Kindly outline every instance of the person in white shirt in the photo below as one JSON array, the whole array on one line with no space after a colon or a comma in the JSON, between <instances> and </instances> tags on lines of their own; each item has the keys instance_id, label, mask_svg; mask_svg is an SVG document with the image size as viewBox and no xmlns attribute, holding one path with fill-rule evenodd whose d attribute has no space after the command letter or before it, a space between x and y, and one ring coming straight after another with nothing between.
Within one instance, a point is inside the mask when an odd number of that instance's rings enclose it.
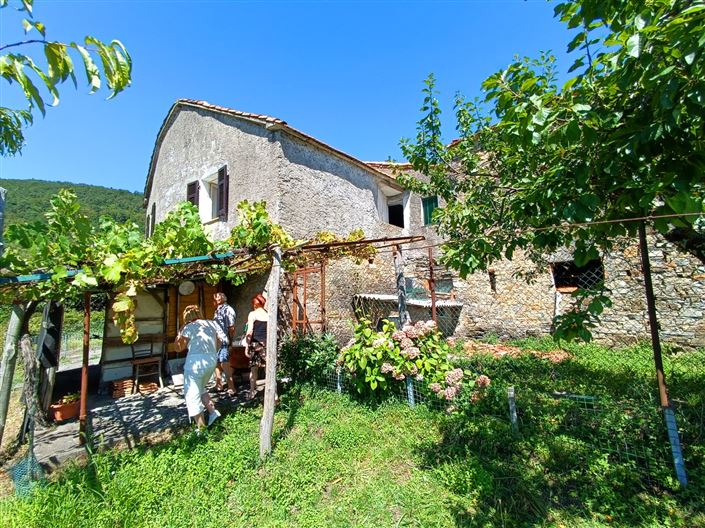
<instances>
[{"instance_id":1,"label":"person in white shirt","mask_svg":"<svg viewBox=\"0 0 705 528\"><path fill-rule=\"evenodd\" d=\"M199 430L207 424L203 415L204 410L208 410L208 423L209 427L220 415L207 392L205 386L215 370L220 343L229 341L219 324L214 321L204 319L199 306L195 305L188 305L183 312L184 325L175 339L175 347L179 351L189 348L184 367L184 395L189 417L194 420Z\"/></svg>"},{"instance_id":2,"label":"person in white shirt","mask_svg":"<svg viewBox=\"0 0 705 528\"><path fill-rule=\"evenodd\" d=\"M245 352L250 361L250 392L249 397L254 398L257 393L257 382L260 368L265 366L266 358L267 324L269 317L266 307L266 300L262 294L257 294L252 300L253 309L248 315L246 335L246 340L247 346Z\"/></svg>"}]
</instances>

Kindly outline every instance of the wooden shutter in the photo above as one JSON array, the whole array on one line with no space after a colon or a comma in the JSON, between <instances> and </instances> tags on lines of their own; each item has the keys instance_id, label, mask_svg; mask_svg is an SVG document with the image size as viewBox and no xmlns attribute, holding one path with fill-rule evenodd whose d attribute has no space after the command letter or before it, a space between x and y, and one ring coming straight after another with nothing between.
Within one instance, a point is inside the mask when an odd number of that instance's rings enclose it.
<instances>
[{"instance_id":1,"label":"wooden shutter","mask_svg":"<svg viewBox=\"0 0 705 528\"><path fill-rule=\"evenodd\" d=\"M186 199L193 204L198 208L199 204L199 181L188 183L187 188L187 195Z\"/></svg>"},{"instance_id":2,"label":"wooden shutter","mask_svg":"<svg viewBox=\"0 0 705 528\"><path fill-rule=\"evenodd\" d=\"M435 196L428 197L422 198L423 218L424 225L432 225L432 215L434 210L438 208L438 198L439 197Z\"/></svg>"},{"instance_id":3,"label":"wooden shutter","mask_svg":"<svg viewBox=\"0 0 705 528\"><path fill-rule=\"evenodd\" d=\"M218 172L217 190L218 210L218 218L222 221L226 221L228 214L229 179L227 171L227 166L223 166Z\"/></svg>"},{"instance_id":4,"label":"wooden shutter","mask_svg":"<svg viewBox=\"0 0 705 528\"><path fill-rule=\"evenodd\" d=\"M155 227L156 219L156 203L152 203L151 216L151 222L149 232L149 236L153 236Z\"/></svg>"}]
</instances>

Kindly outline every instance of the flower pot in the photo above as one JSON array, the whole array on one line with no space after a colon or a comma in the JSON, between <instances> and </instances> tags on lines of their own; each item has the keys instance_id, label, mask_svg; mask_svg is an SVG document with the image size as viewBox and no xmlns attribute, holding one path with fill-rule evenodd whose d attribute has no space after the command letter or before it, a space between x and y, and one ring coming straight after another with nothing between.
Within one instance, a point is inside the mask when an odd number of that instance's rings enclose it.
<instances>
[{"instance_id":1,"label":"flower pot","mask_svg":"<svg viewBox=\"0 0 705 528\"><path fill-rule=\"evenodd\" d=\"M80 401L77 400L69 403L55 403L50 406L50 410L53 416L54 421L59 422L73 419L78 417L80 408Z\"/></svg>"}]
</instances>

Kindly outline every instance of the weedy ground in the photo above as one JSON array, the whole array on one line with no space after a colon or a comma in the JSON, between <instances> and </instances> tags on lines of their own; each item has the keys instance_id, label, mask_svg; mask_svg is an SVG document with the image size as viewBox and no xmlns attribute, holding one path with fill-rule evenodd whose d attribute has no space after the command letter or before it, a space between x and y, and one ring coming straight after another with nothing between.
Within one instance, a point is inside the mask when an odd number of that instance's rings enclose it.
<instances>
[{"instance_id":1,"label":"weedy ground","mask_svg":"<svg viewBox=\"0 0 705 528\"><path fill-rule=\"evenodd\" d=\"M589 346L567 350L571 356L558 362L531 354L497 358L489 354L471 354L462 360L494 380L485 398L474 405L460 401L450 414L421 405L411 410L404 401L391 400L373 404L308 386L296 386L284 395L276 413L274 453L262 464L258 456L259 408L244 409L226 416L202 438L189 431L163 445L95 454L87 466L69 466L27 497L0 499L0 526L7 527L271 527L450 527L542 526L559 527L620 527L705 526L702 420L702 378L696 370L680 367L681 358L698 366L700 356L668 356L675 391L683 403L679 409L691 483L686 490L678 489L653 409L653 377L651 364L642 346L619 352ZM520 432L513 433L507 417L506 387L516 386ZM549 342L532 340L514 344L533 350L556 348ZM592 396L588 401L554 396L556 392ZM627 446L626 454L607 448L614 440Z\"/></svg>"}]
</instances>

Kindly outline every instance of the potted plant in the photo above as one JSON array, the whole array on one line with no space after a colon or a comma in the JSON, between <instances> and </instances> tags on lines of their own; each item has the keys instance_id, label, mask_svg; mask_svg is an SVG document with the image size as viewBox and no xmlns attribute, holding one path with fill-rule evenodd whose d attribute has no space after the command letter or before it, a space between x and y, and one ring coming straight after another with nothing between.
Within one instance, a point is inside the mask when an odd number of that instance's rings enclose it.
<instances>
[{"instance_id":1,"label":"potted plant","mask_svg":"<svg viewBox=\"0 0 705 528\"><path fill-rule=\"evenodd\" d=\"M54 421L59 422L69 420L78 417L80 406L80 392L74 392L66 395L50 406L50 410L53 416Z\"/></svg>"}]
</instances>

